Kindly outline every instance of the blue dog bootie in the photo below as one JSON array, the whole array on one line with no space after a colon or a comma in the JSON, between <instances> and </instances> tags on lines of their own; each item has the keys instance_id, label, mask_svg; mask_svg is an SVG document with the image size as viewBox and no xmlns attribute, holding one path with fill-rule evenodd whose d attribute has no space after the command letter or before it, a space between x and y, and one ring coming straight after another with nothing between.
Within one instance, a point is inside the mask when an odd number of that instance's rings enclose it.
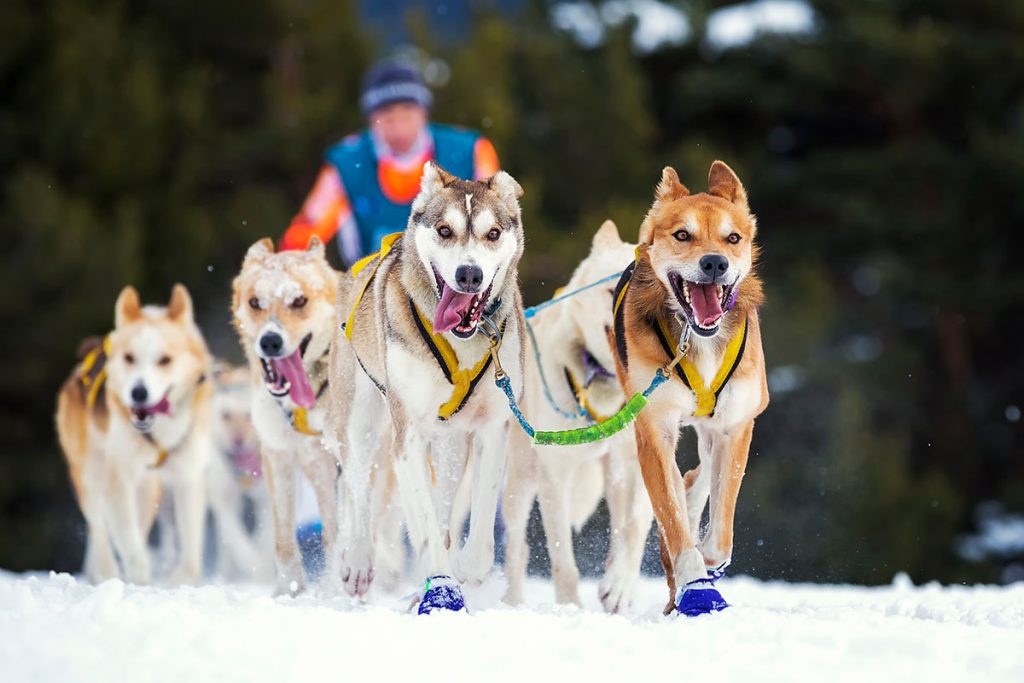
<instances>
[{"instance_id":1,"label":"blue dog bootie","mask_svg":"<svg viewBox=\"0 0 1024 683\"><path fill-rule=\"evenodd\" d=\"M711 577L697 579L686 584L680 589L676 601L677 612L689 618L723 610L730 607L718 590L714 587L714 581Z\"/></svg>"},{"instance_id":2,"label":"blue dog bootie","mask_svg":"<svg viewBox=\"0 0 1024 683\"><path fill-rule=\"evenodd\" d=\"M425 585L423 597L418 607L418 614L422 615L438 611L462 612L466 611L463 595L459 583L451 577L443 575L437 575L428 578Z\"/></svg>"}]
</instances>

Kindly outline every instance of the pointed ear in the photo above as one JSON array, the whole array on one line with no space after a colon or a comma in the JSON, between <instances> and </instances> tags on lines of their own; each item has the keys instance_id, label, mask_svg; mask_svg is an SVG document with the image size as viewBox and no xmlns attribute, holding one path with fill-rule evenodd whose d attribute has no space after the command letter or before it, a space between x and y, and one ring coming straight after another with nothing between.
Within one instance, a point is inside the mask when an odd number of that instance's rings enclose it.
<instances>
[{"instance_id":1,"label":"pointed ear","mask_svg":"<svg viewBox=\"0 0 1024 683\"><path fill-rule=\"evenodd\" d=\"M115 305L115 327L120 328L141 318L141 305L139 296L137 291L134 287L129 285L122 290L119 295Z\"/></svg>"},{"instance_id":2,"label":"pointed ear","mask_svg":"<svg viewBox=\"0 0 1024 683\"><path fill-rule=\"evenodd\" d=\"M265 237L255 243L248 249L244 259L243 266L253 263L261 262L269 256L273 254L275 250L273 241L269 237Z\"/></svg>"},{"instance_id":3,"label":"pointed ear","mask_svg":"<svg viewBox=\"0 0 1024 683\"><path fill-rule=\"evenodd\" d=\"M488 188L497 193L500 199L513 209L518 211L518 199L522 197L524 192L521 186L511 175L504 171L498 171L486 181Z\"/></svg>"},{"instance_id":4,"label":"pointed ear","mask_svg":"<svg viewBox=\"0 0 1024 683\"><path fill-rule=\"evenodd\" d=\"M655 195L657 201L669 201L690 195L689 190L681 183L675 169L667 165L663 170L662 177L656 189Z\"/></svg>"},{"instance_id":5,"label":"pointed ear","mask_svg":"<svg viewBox=\"0 0 1024 683\"><path fill-rule=\"evenodd\" d=\"M306 248L306 252L318 258L326 258L325 249L324 244L317 235L313 235L309 240Z\"/></svg>"},{"instance_id":6,"label":"pointed ear","mask_svg":"<svg viewBox=\"0 0 1024 683\"><path fill-rule=\"evenodd\" d=\"M193 319L193 311L192 300L187 290L184 285L178 283L173 286L170 301L168 307L168 315L171 320L187 320L189 321Z\"/></svg>"},{"instance_id":7,"label":"pointed ear","mask_svg":"<svg viewBox=\"0 0 1024 683\"><path fill-rule=\"evenodd\" d=\"M421 182L420 192L426 195L432 195L457 180L457 177L449 173L434 161L430 160L424 166Z\"/></svg>"},{"instance_id":8,"label":"pointed ear","mask_svg":"<svg viewBox=\"0 0 1024 683\"><path fill-rule=\"evenodd\" d=\"M708 183L709 187L709 194L717 196L737 205L744 210L749 211L747 195L739 179L728 165L721 161L716 160L710 167Z\"/></svg>"},{"instance_id":9,"label":"pointed ear","mask_svg":"<svg viewBox=\"0 0 1024 683\"><path fill-rule=\"evenodd\" d=\"M622 241L619 235L617 227L614 222L610 220L606 220L601 226L595 234L592 241L592 249L596 249L600 247L609 248L613 248L622 244Z\"/></svg>"}]
</instances>

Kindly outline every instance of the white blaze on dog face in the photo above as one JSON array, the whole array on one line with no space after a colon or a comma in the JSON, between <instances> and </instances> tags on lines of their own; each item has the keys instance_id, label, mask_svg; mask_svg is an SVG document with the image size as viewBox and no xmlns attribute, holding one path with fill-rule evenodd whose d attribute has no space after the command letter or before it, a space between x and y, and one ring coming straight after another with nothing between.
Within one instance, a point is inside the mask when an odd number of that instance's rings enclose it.
<instances>
[{"instance_id":1,"label":"white blaze on dog face","mask_svg":"<svg viewBox=\"0 0 1024 683\"><path fill-rule=\"evenodd\" d=\"M277 398L289 397L296 405L307 408L315 406L317 397L308 377L307 366L325 355L333 338L336 318L337 274L327 263L323 245L315 236L305 251L287 251L275 253L269 239L260 240L249 249L240 272L233 284L233 319L248 355L262 366L267 389Z\"/></svg>"},{"instance_id":2,"label":"white blaze on dog face","mask_svg":"<svg viewBox=\"0 0 1024 683\"><path fill-rule=\"evenodd\" d=\"M669 305L676 313L685 317L698 335L709 337L717 334L722 318L729 309L740 282L751 270L755 253L756 222L749 209L745 190L736 175L724 163L716 161L709 172L709 192L693 195L682 185L673 169L666 168L656 192L656 199L641 228L641 238L655 273L670 296Z\"/></svg>"},{"instance_id":3,"label":"white blaze on dog face","mask_svg":"<svg viewBox=\"0 0 1024 683\"><path fill-rule=\"evenodd\" d=\"M474 332L480 314L494 299L521 255L523 247L521 219L518 199L523 193L517 182L506 173L500 172L487 181L463 181L447 173L435 164L429 162L425 167L420 193L413 202L408 232L419 261L429 281L433 283L439 302L435 317L435 331L453 330L457 336L469 336Z\"/></svg>"},{"instance_id":4,"label":"white blaze on dog face","mask_svg":"<svg viewBox=\"0 0 1024 683\"><path fill-rule=\"evenodd\" d=\"M106 367L108 388L130 411L137 427L147 430L159 415L172 416L182 400L188 397L208 371L210 362L205 343L193 319L191 299L183 286L175 285L169 307L141 306L134 288L126 288L119 297L116 308L116 326L110 338L110 351Z\"/></svg>"}]
</instances>

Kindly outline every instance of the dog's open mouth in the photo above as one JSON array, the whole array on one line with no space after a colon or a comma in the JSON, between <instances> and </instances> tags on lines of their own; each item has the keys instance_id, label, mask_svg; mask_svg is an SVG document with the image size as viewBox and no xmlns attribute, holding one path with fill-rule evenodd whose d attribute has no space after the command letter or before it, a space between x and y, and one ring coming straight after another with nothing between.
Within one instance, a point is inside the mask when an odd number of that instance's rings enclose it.
<instances>
[{"instance_id":1,"label":"dog's open mouth","mask_svg":"<svg viewBox=\"0 0 1024 683\"><path fill-rule=\"evenodd\" d=\"M170 416L171 408L167 393L161 400L151 405L146 406L132 405L130 409L131 417L131 422L134 428L141 433L148 433L152 428L158 415Z\"/></svg>"},{"instance_id":2,"label":"dog's open mouth","mask_svg":"<svg viewBox=\"0 0 1024 683\"><path fill-rule=\"evenodd\" d=\"M710 283L698 283L688 281L674 271L668 275L675 296L686 318L694 332L701 336L710 337L718 332L727 304L732 296L735 285L725 285Z\"/></svg>"},{"instance_id":3,"label":"dog's open mouth","mask_svg":"<svg viewBox=\"0 0 1024 683\"><path fill-rule=\"evenodd\" d=\"M312 333L306 335L293 353L287 356L267 359L260 357L266 389L278 399L288 395L296 405L306 408L313 408L316 403L316 397L308 378L303 363L303 358L312 338Z\"/></svg>"},{"instance_id":4,"label":"dog's open mouth","mask_svg":"<svg viewBox=\"0 0 1024 683\"><path fill-rule=\"evenodd\" d=\"M475 333L485 304L490 295L491 287L478 294L458 292L450 287L435 269L434 274L440 297L438 305L435 311L433 326L435 334L449 331L461 338L469 338Z\"/></svg>"}]
</instances>

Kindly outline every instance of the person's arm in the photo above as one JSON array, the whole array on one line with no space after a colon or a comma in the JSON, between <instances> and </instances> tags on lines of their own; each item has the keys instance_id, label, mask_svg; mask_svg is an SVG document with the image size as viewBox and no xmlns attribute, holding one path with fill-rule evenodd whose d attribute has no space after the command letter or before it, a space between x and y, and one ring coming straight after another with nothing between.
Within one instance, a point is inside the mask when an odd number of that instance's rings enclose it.
<instances>
[{"instance_id":1,"label":"person's arm","mask_svg":"<svg viewBox=\"0 0 1024 683\"><path fill-rule=\"evenodd\" d=\"M340 231L339 240L343 256L351 263L359 257L358 235L350 205L339 174L332 165L324 165L313 188L304 202L300 211L293 219L280 241L280 249L285 250L300 250L306 248L310 239L315 235L325 244Z\"/></svg>"},{"instance_id":2,"label":"person's arm","mask_svg":"<svg viewBox=\"0 0 1024 683\"><path fill-rule=\"evenodd\" d=\"M487 139L483 137L479 137L476 141L474 147L474 180L482 180L491 177L500 170L500 166L497 154L491 142Z\"/></svg>"}]
</instances>

